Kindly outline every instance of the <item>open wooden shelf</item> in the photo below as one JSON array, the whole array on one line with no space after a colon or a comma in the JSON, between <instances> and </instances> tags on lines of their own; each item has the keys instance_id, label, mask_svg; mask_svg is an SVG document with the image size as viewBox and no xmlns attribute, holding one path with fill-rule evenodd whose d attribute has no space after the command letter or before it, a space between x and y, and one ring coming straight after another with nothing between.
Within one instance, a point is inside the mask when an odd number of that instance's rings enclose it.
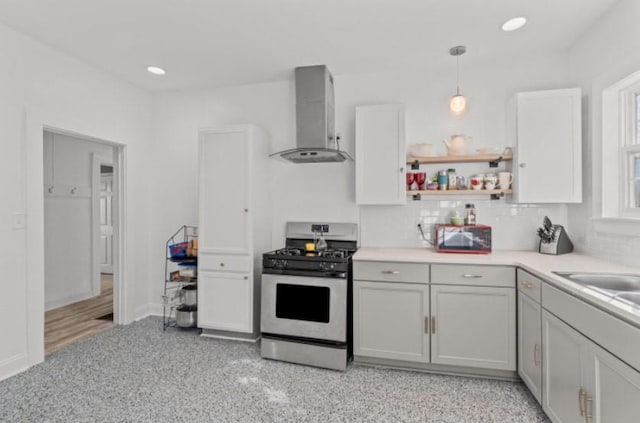
<instances>
[{"instance_id":1,"label":"open wooden shelf","mask_svg":"<svg viewBox=\"0 0 640 423\"><path fill-rule=\"evenodd\" d=\"M500 189L488 190L484 189L482 190L415 190L407 191L407 195L435 196L441 196L464 195L507 195L512 194L512 189Z\"/></svg>"},{"instance_id":2,"label":"open wooden shelf","mask_svg":"<svg viewBox=\"0 0 640 423\"><path fill-rule=\"evenodd\" d=\"M499 153L501 154L481 154L471 155L449 156L439 156L417 157L408 157L406 163L409 164L414 164L416 161L421 164L431 164L454 163L465 163L488 162L509 161L513 159L512 153L506 154Z\"/></svg>"}]
</instances>

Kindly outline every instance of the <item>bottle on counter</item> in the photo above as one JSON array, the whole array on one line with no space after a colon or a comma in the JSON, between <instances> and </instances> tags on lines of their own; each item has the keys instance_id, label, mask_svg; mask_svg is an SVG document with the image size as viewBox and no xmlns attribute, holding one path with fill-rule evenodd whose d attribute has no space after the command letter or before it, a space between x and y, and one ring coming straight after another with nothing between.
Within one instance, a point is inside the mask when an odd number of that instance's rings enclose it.
<instances>
[{"instance_id":1,"label":"bottle on counter","mask_svg":"<svg viewBox=\"0 0 640 423\"><path fill-rule=\"evenodd\" d=\"M457 185L456 170L453 168L451 168L447 170L448 182L448 189L451 190L455 190L457 189Z\"/></svg>"},{"instance_id":2,"label":"bottle on counter","mask_svg":"<svg viewBox=\"0 0 640 423\"><path fill-rule=\"evenodd\" d=\"M467 225L476 225L476 212L475 205L473 204L466 204L465 207L465 211L464 224Z\"/></svg>"}]
</instances>

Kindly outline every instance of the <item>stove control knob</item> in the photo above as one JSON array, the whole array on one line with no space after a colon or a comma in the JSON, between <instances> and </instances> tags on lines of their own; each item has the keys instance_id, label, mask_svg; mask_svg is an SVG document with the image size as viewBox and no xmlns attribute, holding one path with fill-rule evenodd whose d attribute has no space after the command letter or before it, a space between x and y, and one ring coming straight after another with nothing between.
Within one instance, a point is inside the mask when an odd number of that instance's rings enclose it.
<instances>
[{"instance_id":1,"label":"stove control knob","mask_svg":"<svg viewBox=\"0 0 640 423\"><path fill-rule=\"evenodd\" d=\"M318 268L321 270L324 270L326 266L325 262L321 262L318 264Z\"/></svg>"},{"instance_id":2,"label":"stove control knob","mask_svg":"<svg viewBox=\"0 0 640 423\"><path fill-rule=\"evenodd\" d=\"M282 260L281 263L282 268L286 268L288 265L288 261L286 260Z\"/></svg>"},{"instance_id":3,"label":"stove control knob","mask_svg":"<svg viewBox=\"0 0 640 423\"><path fill-rule=\"evenodd\" d=\"M333 270L334 270L336 266L335 263L331 263L330 265L330 269Z\"/></svg>"}]
</instances>

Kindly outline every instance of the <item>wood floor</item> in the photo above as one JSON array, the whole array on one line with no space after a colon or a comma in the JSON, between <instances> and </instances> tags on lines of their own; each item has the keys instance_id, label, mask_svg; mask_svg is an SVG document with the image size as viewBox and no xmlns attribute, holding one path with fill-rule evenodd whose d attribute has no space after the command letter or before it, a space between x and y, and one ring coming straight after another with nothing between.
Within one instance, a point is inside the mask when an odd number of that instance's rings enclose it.
<instances>
[{"instance_id":1,"label":"wood floor","mask_svg":"<svg viewBox=\"0 0 640 423\"><path fill-rule=\"evenodd\" d=\"M45 312L45 354L49 354L73 343L101 332L114 326L113 319L113 275L101 274L101 295Z\"/></svg>"}]
</instances>

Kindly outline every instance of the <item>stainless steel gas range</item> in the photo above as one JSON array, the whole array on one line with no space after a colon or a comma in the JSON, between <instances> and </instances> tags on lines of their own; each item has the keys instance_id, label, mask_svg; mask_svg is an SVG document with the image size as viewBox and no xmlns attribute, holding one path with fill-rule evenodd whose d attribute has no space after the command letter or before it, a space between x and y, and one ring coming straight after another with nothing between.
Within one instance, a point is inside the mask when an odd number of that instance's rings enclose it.
<instances>
[{"instance_id":1,"label":"stainless steel gas range","mask_svg":"<svg viewBox=\"0 0 640 423\"><path fill-rule=\"evenodd\" d=\"M345 371L352 353L352 256L357 248L357 225L350 223L332 223L288 222L286 226L286 243L285 248L263 254L263 266L261 308L261 357Z\"/></svg>"}]
</instances>

